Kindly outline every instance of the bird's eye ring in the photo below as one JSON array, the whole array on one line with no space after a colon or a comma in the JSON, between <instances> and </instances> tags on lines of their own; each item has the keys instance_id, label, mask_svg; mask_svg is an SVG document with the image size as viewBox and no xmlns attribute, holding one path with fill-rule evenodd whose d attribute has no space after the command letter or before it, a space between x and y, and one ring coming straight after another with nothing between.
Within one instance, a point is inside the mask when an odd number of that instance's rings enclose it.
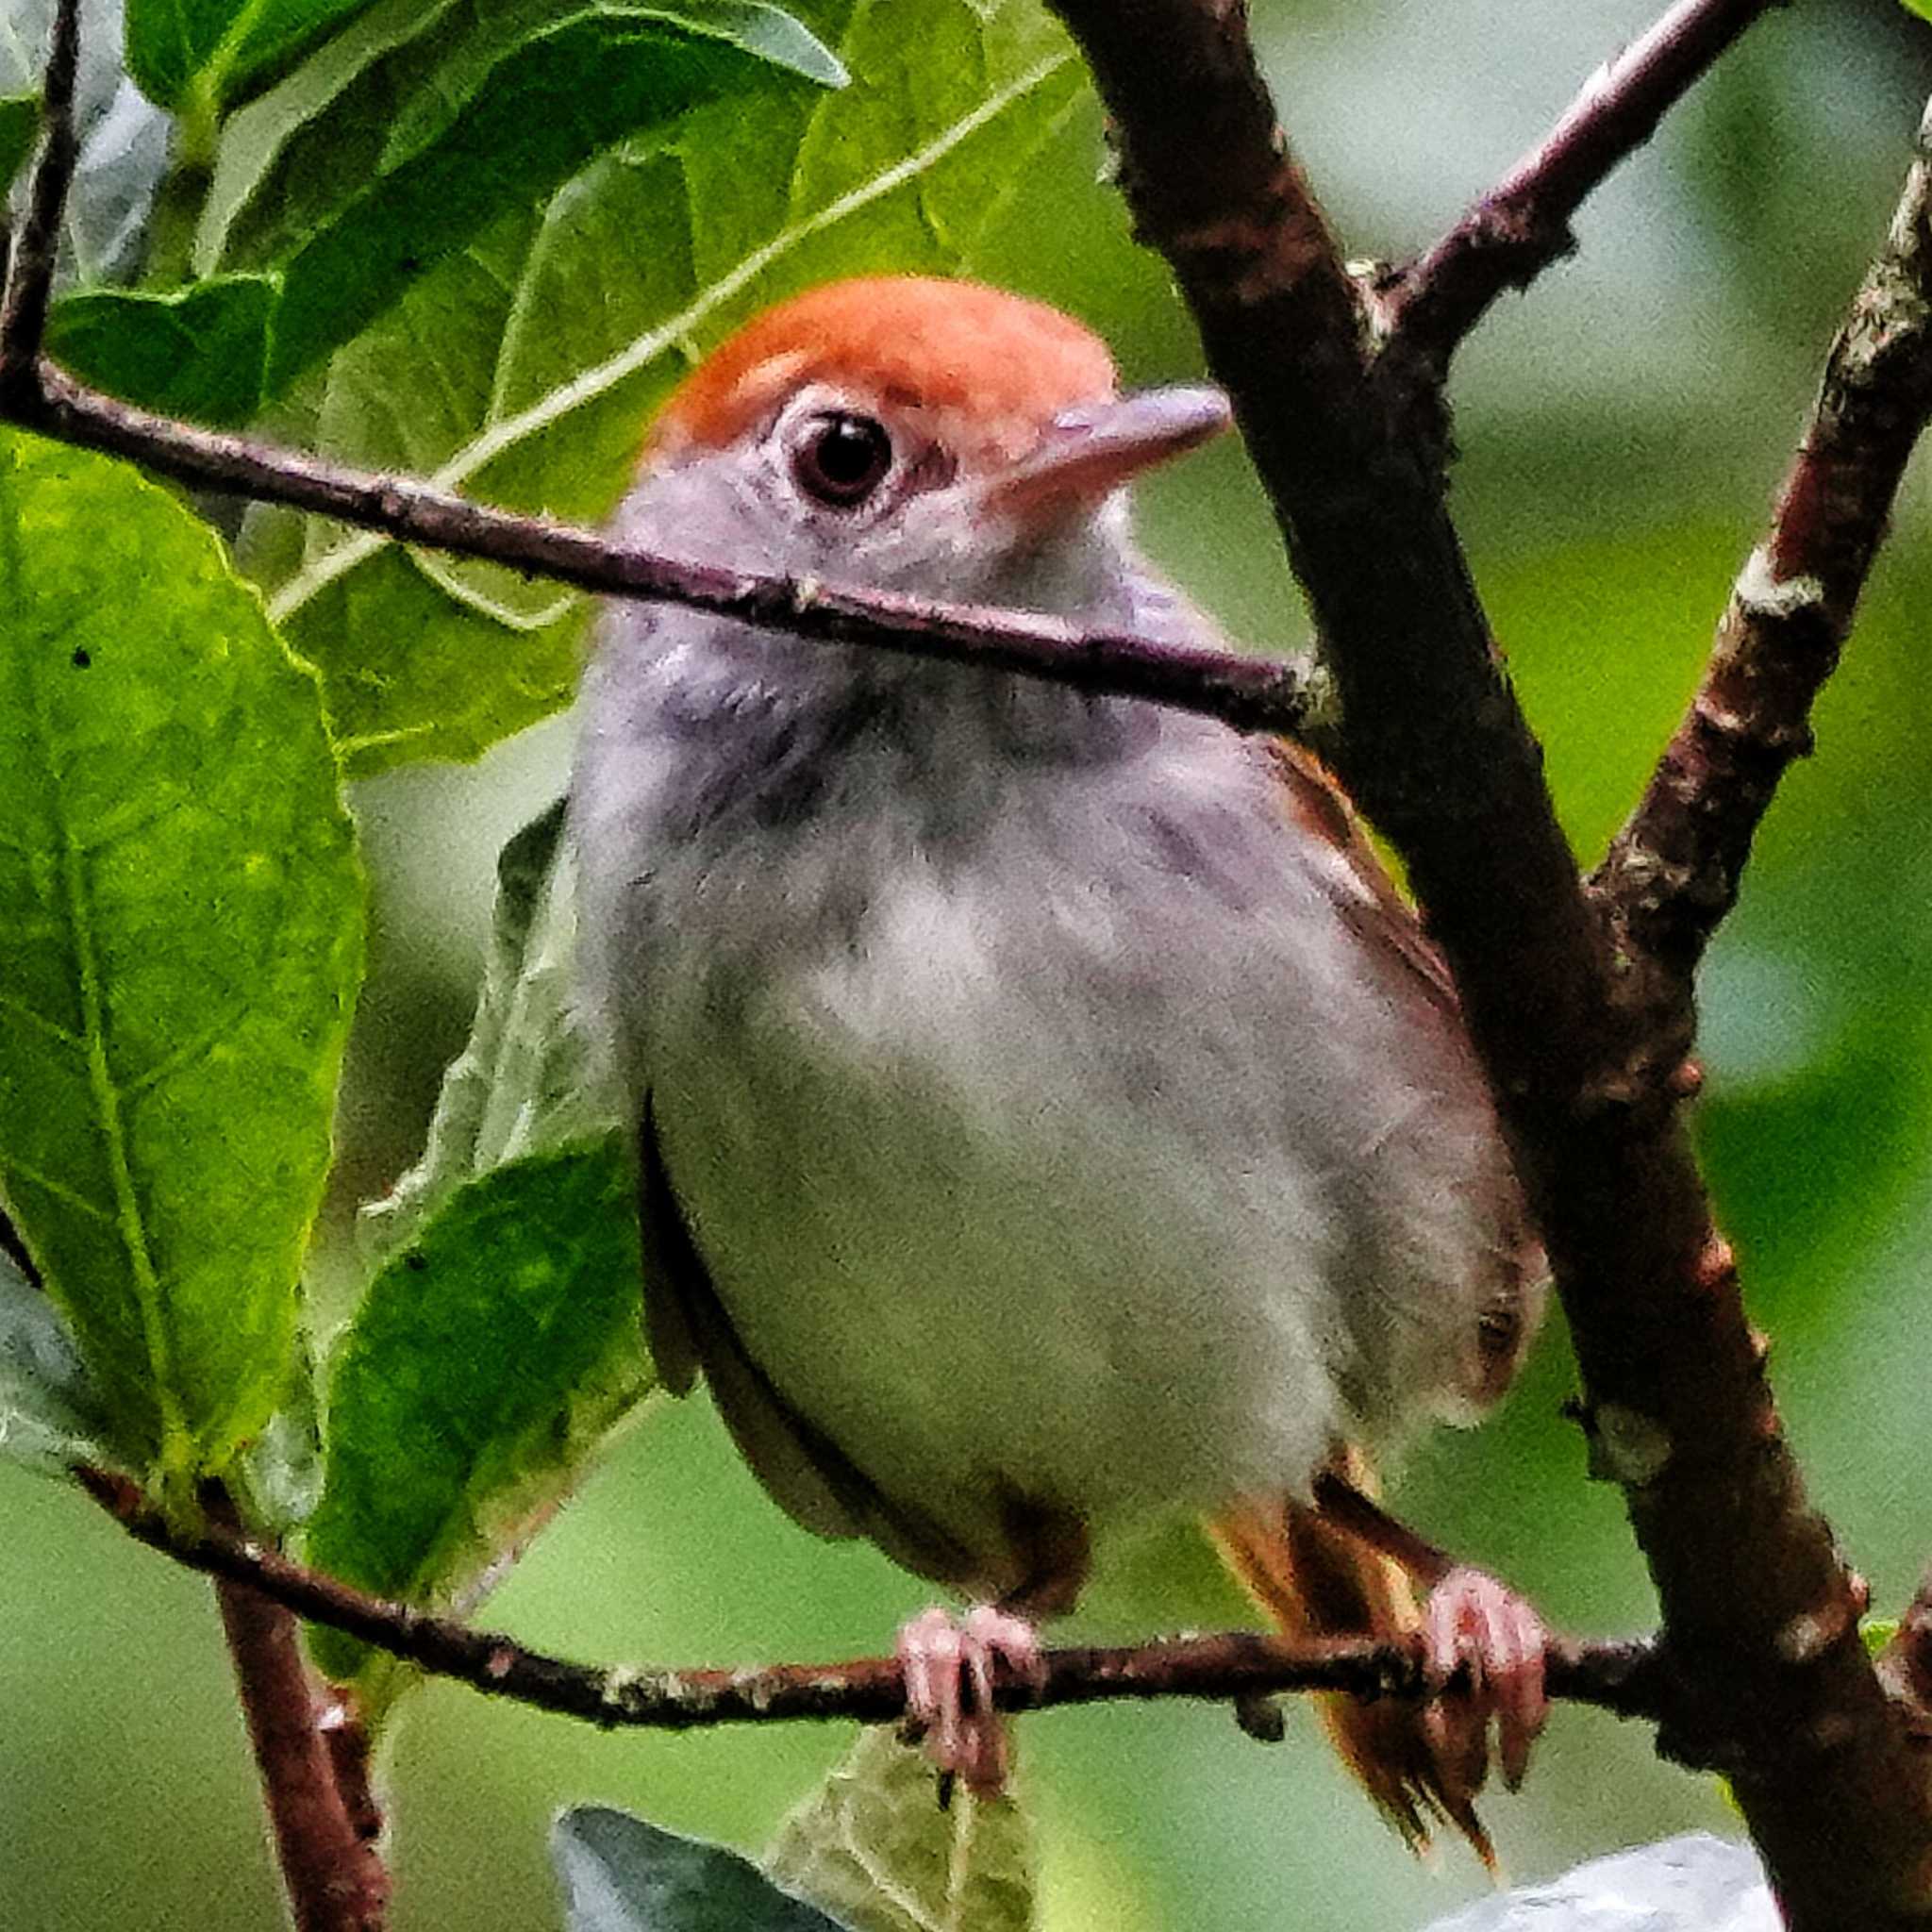
<instances>
[{"instance_id":1,"label":"bird's eye ring","mask_svg":"<svg viewBox=\"0 0 1932 1932\"><path fill-rule=\"evenodd\" d=\"M795 442L791 456L792 474L801 489L816 499L834 508L852 508L866 501L891 471L893 459L892 441L884 426L872 417L848 411L828 411L810 418Z\"/></svg>"}]
</instances>

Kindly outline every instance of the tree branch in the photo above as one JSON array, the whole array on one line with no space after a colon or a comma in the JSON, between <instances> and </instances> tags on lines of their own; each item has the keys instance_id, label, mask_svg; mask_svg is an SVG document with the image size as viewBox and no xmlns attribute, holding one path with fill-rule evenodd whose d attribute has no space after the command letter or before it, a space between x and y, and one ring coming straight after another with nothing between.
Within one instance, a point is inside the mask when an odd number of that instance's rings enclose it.
<instances>
[{"instance_id":1,"label":"tree branch","mask_svg":"<svg viewBox=\"0 0 1932 1932\"><path fill-rule=\"evenodd\" d=\"M216 1573L215 1592L262 1785L296 1932L381 1932L387 1919L389 1880L366 1817L351 1813L302 1649L299 1625L288 1608L237 1573ZM239 1544L242 1540L231 1523L211 1526L208 1533Z\"/></svg>"},{"instance_id":2,"label":"tree branch","mask_svg":"<svg viewBox=\"0 0 1932 1932\"><path fill-rule=\"evenodd\" d=\"M1440 382L1456 349L1506 288L1523 288L1575 246L1569 224L1581 206L1621 162L1650 140L1664 115L1750 26L1783 0L1679 0L1646 33L1601 65L1544 141L1527 153L1428 252L1390 276L1379 289L1379 322L1393 349Z\"/></svg>"},{"instance_id":3,"label":"tree branch","mask_svg":"<svg viewBox=\"0 0 1932 1932\"><path fill-rule=\"evenodd\" d=\"M30 179L25 218L8 254L5 289L0 297L0 408L6 408L31 391L48 311L65 203L77 157L77 138L74 121L74 99L79 46L79 0L58 0L51 30L50 49L42 83L42 132L37 158Z\"/></svg>"},{"instance_id":4,"label":"tree branch","mask_svg":"<svg viewBox=\"0 0 1932 1932\"><path fill-rule=\"evenodd\" d=\"M480 505L403 477L361 470L173 421L92 391L43 361L24 391L0 399L0 421L10 421L59 441L117 455L193 486L318 513L409 542L490 560L600 593L678 604L814 640L866 645L1026 675L1091 692L1141 698L1214 717L1241 730L1304 736L1317 724L1318 689L1305 665L1097 629L1055 617L941 602L888 591L842 590L808 578L770 577L674 560L615 542L598 534Z\"/></svg>"},{"instance_id":5,"label":"tree branch","mask_svg":"<svg viewBox=\"0 0 1932 1932\"><path fill-rule=\"evenodd\" d=\"M1685 1009L1690 979L1713 931L1734 904L1754 837L1787 765L1810 751L1809 707L1835 665L1886 528L1904 467L1932 411L1932 108L1928 109L1911 169L1888 238L1830 351L1819 395L1778 498L1770 532L1739 577L1701 685L1636 810L1610 849L1594 880L1636 948L1665 970L1658 998Z\"/></svg>"},{"instance_id":6,"label":"tree branch","mask_svg":"<svg viewBox=\"0 0 1932 1932\"><path fill-rule=\"evenodd\" d=\"M87 1468L75 1474L84 1488L138 1540L190 1567L217 1576L231 1594L342 1630L429 1673L466 1683L481 1692L609 1727L693 1728L727 1724L833 1718L881 1724L905 1717L903 1668L895 1657L841 1663L690 1669L582 1666L529 1650L508 1637L375 1597L299 1564L231 1526L209 1521L193 1536L176 1530L129 1478ZM1362 1641L1295 1642L1258 1632L1177 1637L1130 1647L1059 1647L1044 1653L1042 1689L1003 1675L995 1700L1010 1709L1180 1696L1233 1702L1307 1690L1343 1691L1361 1697L1422 1695L1424 1683L1418 1652ZM1654 1646L1643 1641L1582 1644L1554 1640L1547 1656L1551 1693L1622 1716L1671 1724L1684 1707L1675 1674Z\"/></svg>"},{"instance_id":7,"label":"tree branch","mask_svg":"<svg viewBox=\"0 0 1932 1932\"><path fill-rule=\"evenodd\" d=\"M1535 744L1501 671L1445 505L1437 454L1375 369L1371 328L1321 211L1274 120L1236 0L1053 0L1085 49L1116 128L1122 182L1141 236L1167 257L1198 324L1212 372L1228 391L1324 640L1341 712L1341 774L1402 856L1433 931L1450 958L1556 1272L1582 1375L1594 1473L1618 1481L1659 1593L1666 1640L1706 1722L1728 1714L1741 1749L1726 1769L1793 1928L1932 1925L1932 1798L1922 1764L1857 1639L1863 1589L1840 1561L1827 1524L1809 1507L1763 1375L1763 1345L1745 1321L1730 1253L1715 1233L1664 1067L1642 1053L1653 1012L1618 996L1626 974L1557 828Z\"/></svg>"}]
</instances>

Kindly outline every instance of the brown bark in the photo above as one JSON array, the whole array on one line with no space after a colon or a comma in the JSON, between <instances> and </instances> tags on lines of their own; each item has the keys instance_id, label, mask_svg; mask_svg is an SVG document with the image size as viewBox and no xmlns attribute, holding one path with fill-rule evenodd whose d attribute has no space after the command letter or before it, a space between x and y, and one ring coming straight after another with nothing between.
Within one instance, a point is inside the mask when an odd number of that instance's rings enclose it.
<instances>
[{"instance_id":1,"label":"brown bark","mask_svg":"<svg viewBox=\"0 0 1932 1932\"><path fill-rule=\"evenodd\" d=\"M1595 1474L1619 1482L1659 1594L1666 1644L1700 1709L1693 1727L1665 1733L1665 1746L1726 1770L1794 1928L1932 1925L1932 1793L1857 1633L1863 1594L1808 1502L1772 1401L1762 1359L1676 1113L1678 1029L1658 1041L1656 1002L1625 991L1649 978L1584 893L1542 784L1540 753L1504 677L1443 499L1435 439L1414 433L1410 402L1380 379L1369 317L1274 116L1234 0L1055 0L1087 53L1115 125L1123 186L1143 240L1165 255L1197 320L1211 370L1228 391L1324 640L1341 709L1341 774L1403 857L1432 930L1450 958L1549 1248L1577 1354Z\"/></svg>"}]
</instances>

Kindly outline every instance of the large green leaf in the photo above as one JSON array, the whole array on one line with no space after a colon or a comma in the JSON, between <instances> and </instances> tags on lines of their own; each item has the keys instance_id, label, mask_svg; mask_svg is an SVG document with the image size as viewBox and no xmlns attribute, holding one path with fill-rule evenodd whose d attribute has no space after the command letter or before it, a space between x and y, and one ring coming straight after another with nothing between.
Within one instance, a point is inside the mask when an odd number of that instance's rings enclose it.
<instances>
[{"instance_id":1,"label":"large green leaf","mask_svg":"<svg viewBox=\"0 0 1932 1932\"><path fill-rule=\"evenodd\" d=\"M608 1807L579 1807L561 1815L552 1832L553 1859L565 1894L565 1932L848 1932L839 1923L777 1889L749 1862L724 1847L685 1839Z\"/></svg>"},{"instance_id":2,"label":"large green leaf","mask_svg":"<svg viewBox=\"0 0 1932 1932\"><path fill-rule=\"evenodd\" d=\"M124 465L11 434L0 441L0 1188L85 1359L124 1457L175 1479L217 1469L265 1418L286 1371L294 1322L297 1273L326 1166L335 1079L360 964L362 891L312 673L291 658L202 523Z\"/></svg>"},{"instance_id":3,"label":"large green leaf","mask_svg":"<svg viewBox=\"0 0 1932 1932\"><path fill-rule=\"evenodd\" d=\"M791 1893L824 1907L855 1932L1026 1932L1033 1923L1034 1887L1031 1837L1020 1806L1010 1797L984 1801L959 1790L944 1810L936 1803L934 1773L920 1751L902 1742L890 1726L866 1730L820 1788L789 1816L762 1863L766 1872Z\"/></svg>"},{"instance_id":4,"label":"large green leaf","mask_svg":"<svg viewBox=\"0 0 1932 1932\"><path fill-rule=\"evenodd\" d=\"M1034 0L817 0L809 24L836 43L854 83L841 94L763 96L756 118L724 106L688 117L669 144L608 156L554 197L536 224L499 223L477 251L427 275L385 321L334 358L316 425L322 445L345 457L431 471L439 485L574 519L601 519L621 494L647 419L690 360L765 303L833 275L885 270L970 272L979 241L1032 151L1074 103L1081 83L1077 60ZM295 540L285 513L255 516L243 555L275 594L273 606L324 672L332 722L356 770L425 757L466 758L565 703L575 677L583 606L555 586L391 546L312 521Z\"/></svg>"},{"instance_id":5,"label":"large green leaf","mask_svg":"<svg viewBox=\"0 0 1932 1932\"><path fill-rule=\"evenodd\" d=\"M51 1302L5 1252L0 1251L0 1456L47 1474L63 1474L78 1464L101 1462L108 1433L96 1391L92 1389L80 1357Z\"/></svg>"},{"instance_id":6,"label":"large green leaf","mask_svg":"<svg viewBox=\"0 0 1932 1932\"><path fill-rule=\"evenodd\" d=\"M514 0L508 8L455 0L406 15L387 7L359 24L242 116L225 139L197 253L205 268L275 270L279 294L267 341L263 396L276 397L307 368L352 338L505 211L536 204L602 152L627 137L664 130L696 107L727 99L743 114L746 90L843 80L836 60L789 15L751 0L687 6Z\"/></svg>"},{"instance_id":7,"label":"large green leaf","mask_svg":"<svg viewBox=\"0 0 1932 1932\"><path fill-rule=\"evenodd\" d=\"M640 1330L640 1261L629 1164L615 1134L510 1163L462 1186L380 1270L340 1344L329 1374L324 1491L310 1526L307 1554L321 1568L387 1595L467 1607L494 1566L530 1535L580 1475L587 1457L651 1385ZM325 1669L338 1677L358 1677L376 1716L401 1683L390 1660L333 1632L318 1631L315 1645Z\"/></svg>"}]
</instances>

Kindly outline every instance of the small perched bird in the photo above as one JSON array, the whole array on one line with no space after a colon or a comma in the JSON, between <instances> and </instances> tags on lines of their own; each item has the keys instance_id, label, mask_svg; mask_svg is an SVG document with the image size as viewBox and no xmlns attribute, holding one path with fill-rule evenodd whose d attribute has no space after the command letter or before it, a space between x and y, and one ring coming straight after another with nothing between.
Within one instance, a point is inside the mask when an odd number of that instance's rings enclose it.
<instances>
[{"instance_id":1,"label":"small perched bird","mask_svg":"<svg viewBox=\"0 0 1932 1932\"><path fill-rule=\"evenodd\" d=\"M1324 773L1304 754L1182 712L966 665L811 641L680 608L630 603L606 611L588 677L572 800L588 1008L639 1131L649 1340L664 1382L684 1392L702 1372L743 1455L785 1509L820 1534L870 1537L905 1566L972 1601L963 1622L936 1609L901 1632L909 1704L941 1769L993 1789L1006 1760L989 1693L997 1668L1032 1669L1037 1621L1067 1610L1111 1532L1177 1509L1209 1517L1235 1569L1291 1632L1420 1633L1437 1685L1464 1666L1473 1685L1424 1707L1335 1705L1329 1723L1370 1790L1414 1839L1433 1810L1486 1844L1472 1808L1492 1719L1512 1784L1543 1717L1541 1625L1519 1598L1400 1527L1373 1502L1371 1467L1430 1419L1471 1421L1507 1387L1541 1309L1543 1264L1448 975ZM1225 400L1201 387L1121 395L1105 344L1059 311L966 281L881 277L826 285L764 313L700 362L660 413L613 534L673 558L1046 612L1161 639L1213 642L1213 627L1135 553L1124 486L1227 426Z\"/></svg>"}]
</instances>

